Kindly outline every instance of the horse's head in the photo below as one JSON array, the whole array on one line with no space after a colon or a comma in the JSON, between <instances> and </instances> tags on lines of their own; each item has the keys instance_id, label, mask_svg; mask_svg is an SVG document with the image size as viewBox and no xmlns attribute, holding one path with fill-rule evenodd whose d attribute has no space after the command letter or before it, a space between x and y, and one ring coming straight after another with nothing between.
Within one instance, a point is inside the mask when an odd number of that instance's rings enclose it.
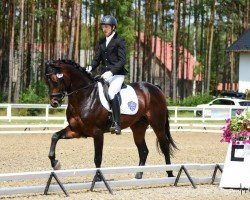
<instances>
[{"instance_id":1,"label":"horse's head","mask_svg":"<svg viewBox=\"0 0 250 200\"><path fill-rule=\"evenodd\" d=\"M58 62L54 62L50 61L45 64L46 84L49 86L50 103L52 107L56 107L60 106L64 97L66 92L65 90L64 75L61 69L58 65Z\"/></svg>"},{"instance_id":2,"label":"horse's head","mask_svg":"<svg viewBox=\"0 0 250 200\"><path fill-rule=\"evenodd\" d=\"M56 107L60 106L65 95L70 95L81 89L86 88L94 81L92 77L88 74L84 68L80 67L81 66L73 61L63 60L58 60L56 61L48 61L45 65L46 82L49 88L50 99L50 103L52 107Z\"/></svg>"}]
</instances>

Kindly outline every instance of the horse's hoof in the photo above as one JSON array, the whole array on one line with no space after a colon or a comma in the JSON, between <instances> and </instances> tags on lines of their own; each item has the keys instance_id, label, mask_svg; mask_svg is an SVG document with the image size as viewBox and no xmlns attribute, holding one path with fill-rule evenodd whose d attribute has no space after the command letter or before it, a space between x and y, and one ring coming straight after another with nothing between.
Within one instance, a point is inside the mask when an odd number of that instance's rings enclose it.
<instances>
[{"instance_id":1,"label":"horse's hoof","mask_svg":"<svg viewBox=\"0 0 250 200\"><path fill-rule=\"evenodd\" d=\"M61 165L59 161L56 161L56 163L54 167L52 168L55 170L60 170L61 169Z\"/></svg>"},{"instance_id":2,"label":"horse's hoof","mask_svg":"<svg viewBox=\"0 0 250 200\"><path fill-rule=\"evenodd\" d=\"M142 177L143 173L141 172L137 172L135 176L135 179L142 179Z\"/></svg>"},{"instance_id":3,"label":"horse's hoof","mask_svg":"<svg viewBox=\"0 0 250 200\"><path fill-rule=\"evenodd\" d=\"M172 171L167 171L168 178L169 177L176 177L174 176Z\"/></svg>"}]
</instances>

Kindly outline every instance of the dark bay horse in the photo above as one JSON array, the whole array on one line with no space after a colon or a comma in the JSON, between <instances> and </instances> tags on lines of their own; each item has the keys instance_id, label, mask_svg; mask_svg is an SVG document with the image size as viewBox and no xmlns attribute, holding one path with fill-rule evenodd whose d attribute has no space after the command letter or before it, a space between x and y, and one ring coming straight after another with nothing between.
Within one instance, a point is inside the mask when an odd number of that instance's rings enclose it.
<instances>
[{"instance_id":1,"label":"dark bay horse","mask_svg":"<svg viewBox=\"0 0 250 200\"><path fill-rule=\"evenodd\" d=\"M94 158L94 163L97 168L101 167L103 148L104 133L109 131L111 123L108 112L102 105L99 98L97 82L81 67L72 61L57 60L59 61L51 61L46 63L46 82L49 88L50 101L51 107L57 107L61 105L61 102L66 94L68 97L68 105L66 114L69 125L65 128L53 134L50 147L49 158L54 169L59 169L60 165L58 160L55 159L55 153L56 145L59 139L67 139L83 137L93 137L95 153ZM168 110L167 109L166 100L161 90L157 87L149 83L134 83L130 84L134 88L139 100L139 111L134 115L121 115L121 128L130 127L133 133L134 141L138 149L139 157L139 165L144 166L149 152L145 140L145 133L148 126L150 125L153 129L157 137L158 143L161 151L164 155L166 164L171 164L170 159L173 150L177 148L171 136L169 128ZM135 178L142 178L142 172L137 172ZM169 177L173 176L172 171L167 171Z\"/></svg>"}]
</instances>

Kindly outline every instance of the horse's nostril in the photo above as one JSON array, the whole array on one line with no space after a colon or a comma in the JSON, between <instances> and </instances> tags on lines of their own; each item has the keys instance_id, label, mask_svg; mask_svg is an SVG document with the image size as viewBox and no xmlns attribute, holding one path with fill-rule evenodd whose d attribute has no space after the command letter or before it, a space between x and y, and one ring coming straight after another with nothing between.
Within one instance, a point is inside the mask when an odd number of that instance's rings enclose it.
<instances>
[{"instance_id":1,"label":"horse's nostril","mask_svg":"<svg viewBox=\"0 0 250 200\"><path fill-rule=\"evenodd\" d=\"M52 100L51 105L53 107L58 107L59 105L58 101Z\"/></svg>"}]
</instances>

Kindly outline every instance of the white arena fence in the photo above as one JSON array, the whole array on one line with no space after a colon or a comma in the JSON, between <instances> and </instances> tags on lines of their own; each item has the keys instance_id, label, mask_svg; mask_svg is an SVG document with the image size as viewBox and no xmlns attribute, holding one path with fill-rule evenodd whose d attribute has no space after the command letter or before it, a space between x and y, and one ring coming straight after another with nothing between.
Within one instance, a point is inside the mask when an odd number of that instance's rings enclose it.
<instances>
[{"instance_id":1,"label":"white arena fence","mask_svg":"<svg viewBox=\"0 0 250 200\"><path fill-rule=\"evenodd\" d=\"M60 120L65 121L65 115L63 116L50 116L49 111L52 109L56 109L47 104L0 104L0 108L4 114L5 113L7 114L5 115L0 115L0 120L6 120L10 122L13 120L43 120L47 121L54 120ZM45 115L43 116L15 116L13 112L14 112L15 109L38 109L45 110ZM59 110L60 109L66 110L67 106L68 105L63 104L61 107L55 108Z\"/></svg>"},{"instance_id":2,"label":"white arena fence","mask_svg":"<svg viewBox=\"0 0 250 200\"><path fill-rule=\"evenodd\" d=\"M61 109L66 110L67 106L68 105L64 104L60 107L56 108L51 107L51 105L47 104L0 104L0 108L1 112L0 113L6 113L5 115L1 114L0 116L0 120L5 120L10 122L13 120L43 120L47 121L54 120L61 120L65 121L65 116L56 116L50 115L50 114L49 110L54 109L60 110ZM231 118L233 114L234 115L237 110L247 109L249 107L236 107L232 108L228 107L222 108L212 108L208 107L202 108L193 107L169 106L168 109L171 113L172 110L174 113L170 115L170 120L176 123L180 121L202 121L200 122L213 121L224 120L227 118ZM45 110L45 115L43 116L15 116L13 112L16 109L40 109ZM191 117L185 117L181 116L181 112L184 112L182 111L190 112L192 113ZM200 117L196 117L195 114L197 111L201 111L202 115ZM211 116L205 116L207 115L203 113L206 113L209 112Z\"/></svg>"},{"instance_id":3,"label":"white arena fence","mask_svg":"<svg viewBox=\"0 0 250 200\"><path fill-rule=\"evenodd\" d=\"M28 172L20 173L14 173L0 174L0 192L0 196L6 195L10 195L32 193L44 193L45 191L47 181L53 172L55 173L60 183L62 183L63 187L66 191L71 190L86 189L90 189L93 183L92 181L94 176L99 169L104 177L107 175L112 176L109 174L120 174L124 173L126 174L131 173L133 177L135 172L164 172L164 176L155 178L130 179L114 180L108 180L96 182L94 186L96 188L106 188L105 182L107 183L110 188L117 187L139 186L143 186L147 185L150 186L162 184L165 185L171 185L178 186L178 184L188 184L196 188L196 185L203 184L209 184L218 183L222 177L220 176L224 166L223 164L196 164L177 164L167 165L145 166L116 167L104 168L94 169L96 168L86 169L73 169L69 170L47 171ZM64 177L79 177L82 179L87 176L90 176L90 181L82 182L73 182L72 179L69 183L65 183L59 180ZM206 170L211 171L211 176L208 177L192 176L190 169L193 173L193 170ZM49 185L48 192L53 192L61 190L60 185L54 183ZM176 177L166 177L166 171L170 170L177 171ZM44 180L44 185L34 185L35 180L40 180ZM13 183L6 187L1 185L10 183L11 182L18 182L18 187ZM31 181L32 185L27 185L19 186L24 182L26 183L27 181Z\"/></svg>"},{"instance_id":4,"label":"white arena fence","mask_svg":"<svg viewBox=\"0 0 250 200\"><path fill-rule=\"evenodd\" d=\"M43 133L49 133L54 132L61 129L67 125L66 117L65 116L65 111L68 106L64 104L56 110L62 109L64 113L61 113L61 116L56 116L50 113L53 108L48 104L0 104L0 122L6 121L8 124L0 124L0 134L23 133L41 133L41 128L43 131ZM170 125L171 131L178 132L215 132L222 133L222 129L225 123L225 119L230 118L234 115L237 109L247 109L247 107L233 108L220 108L212 109L208 107L207 108L187 107L183 107L169 106L168 108L170 112ZM16 114L18 109L39 109L44 110L45 115L33 116L21 116ZM44 120L46 124L11 124L9 123L15 120L20 121L29 120L33 121L40 120ZM202 112L202 116L198 117L194 116L198 110ZM210 115L209 117L205 115L209 110ZM126 132L130 132L130 128L123 131ZM53 124L47 123L52 121L56 122ZM183 112L189 113L184 115ZM215 121L220 121L219 124ZM210 122L213 121L213 124Z\"/></svg>"}]
</instances>

